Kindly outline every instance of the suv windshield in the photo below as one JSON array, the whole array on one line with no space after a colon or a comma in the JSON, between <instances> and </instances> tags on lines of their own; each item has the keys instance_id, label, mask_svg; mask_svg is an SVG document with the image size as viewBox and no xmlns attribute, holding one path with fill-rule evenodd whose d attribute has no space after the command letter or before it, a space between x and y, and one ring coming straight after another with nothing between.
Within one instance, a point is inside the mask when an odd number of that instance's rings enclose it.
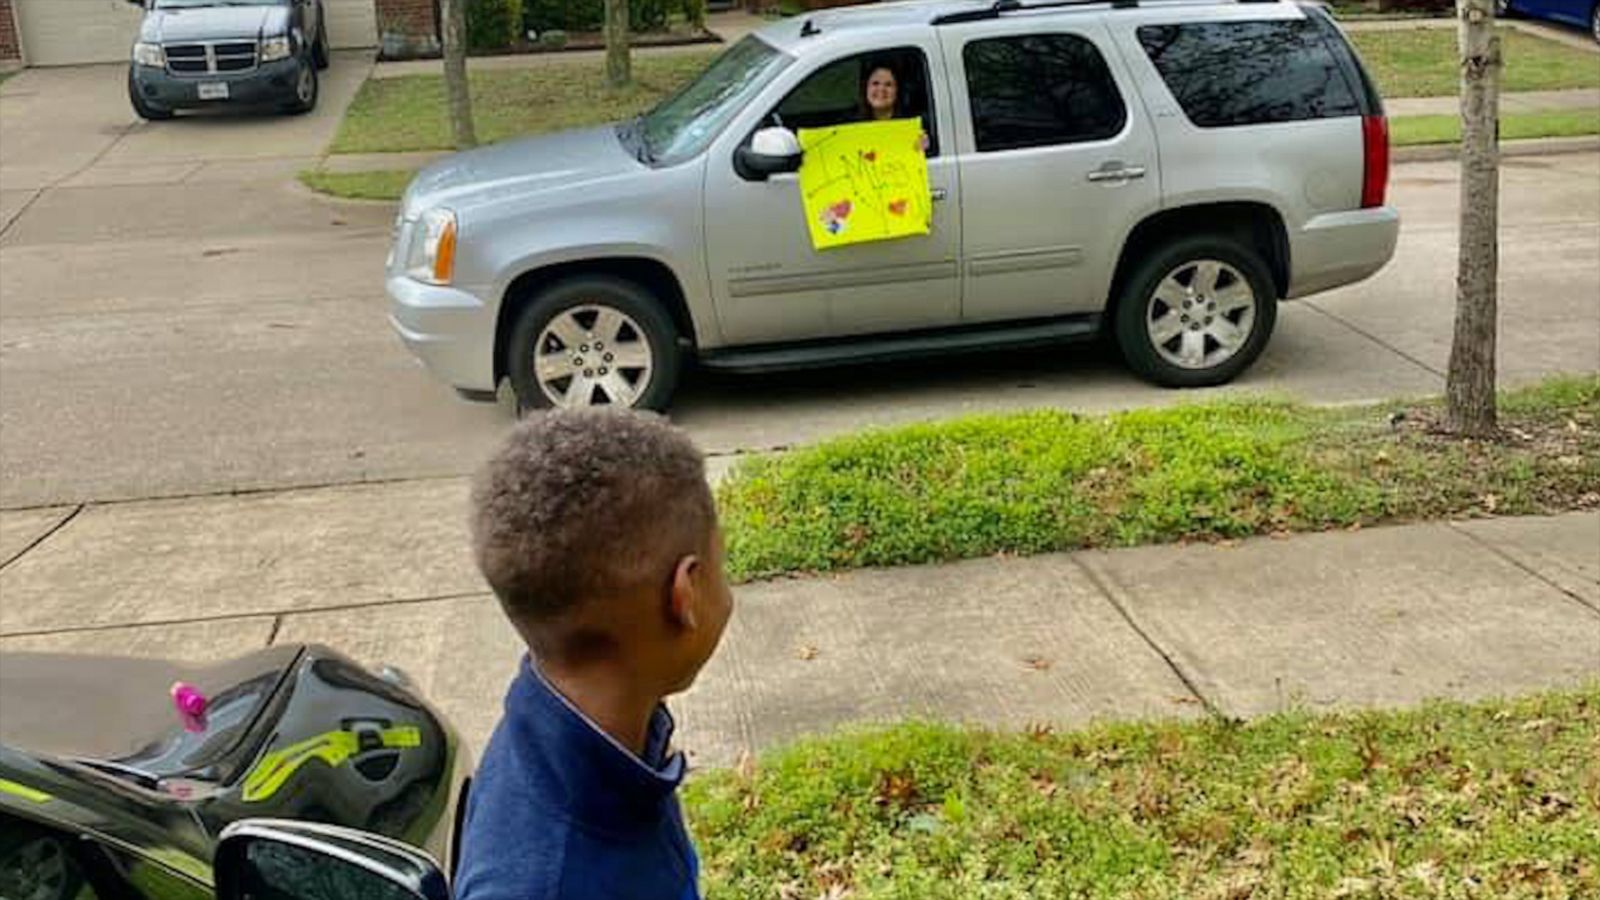
<instances>
[{"instance_id":1,"label":"suv windshield","mask_svg":"<svg viewBox=\"0 0 1600 900\"><path fill-rule=\"evenodd\" d=\"M639 119L637 136L642 142L643 156L651 162L670 165L699 154L749 99L794 60L755 36L747 36L721 55L695 80Z\"/></svg>"}]
</instances>

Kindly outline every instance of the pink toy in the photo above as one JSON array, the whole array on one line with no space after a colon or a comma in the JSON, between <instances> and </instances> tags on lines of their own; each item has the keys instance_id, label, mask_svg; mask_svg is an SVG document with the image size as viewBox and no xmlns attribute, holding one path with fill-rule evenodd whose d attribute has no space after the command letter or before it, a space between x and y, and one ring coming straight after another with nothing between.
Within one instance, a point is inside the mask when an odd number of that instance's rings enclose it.
<instances>
[{"instance_id":1,"label":"pink toy","mask_svg":"<svg viewBox=\"0 0 1600 900\"><path fill-rule=\"evenodd\" d=\"M175 682L169 690L174 706L188 731L203 731L205 727L204 718L207 706L207 701L204 695L194 686L184 682Z\"/></svg>"}]
</instances>

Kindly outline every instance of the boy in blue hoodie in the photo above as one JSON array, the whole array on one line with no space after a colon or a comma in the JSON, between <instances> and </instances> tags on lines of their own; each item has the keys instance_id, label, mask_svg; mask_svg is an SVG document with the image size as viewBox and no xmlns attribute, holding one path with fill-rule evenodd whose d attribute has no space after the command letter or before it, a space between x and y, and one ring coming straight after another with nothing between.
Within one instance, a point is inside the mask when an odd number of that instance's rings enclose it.
<instances>
[{"instance_id":1,"label":"boy in blue hoodie","mask_svg":"<svg viewBox=\"0 0 1600 900\"><path fill-rule=\"evenodd\" d=\"M476 479L473 500L473 536L478 565L529 650L505 698L504 715L486 749L468 797L456 894L457 900L696 900L698 863L674 793L684 774L684 757L669 750L673 724L662 700L689 687L716 647L732 611L732 597L723 570L722 541L701 454L683 434L651 414L598 410L541 413L521 423Z\"/></svg>"}]
</instances>

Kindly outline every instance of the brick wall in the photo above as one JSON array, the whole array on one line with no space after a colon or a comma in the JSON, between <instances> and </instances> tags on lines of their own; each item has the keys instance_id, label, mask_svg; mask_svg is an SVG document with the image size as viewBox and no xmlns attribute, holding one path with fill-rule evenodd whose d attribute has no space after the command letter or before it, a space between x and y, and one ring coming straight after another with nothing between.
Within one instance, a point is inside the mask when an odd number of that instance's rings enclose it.
<instances>
[{"instance_id":1,"label":"brick wall","mask_svg":"<svg viewBox=\"0 0 1600 900\"><path fill-rule=\"evenodd\" d=\"M385 59L399 59L437 56L441 52L438 25L438 0L374 0L381 57ZM1 4L11 0L0 0Z\"/></svg>"},{"instance_id":2,"label":"brick wall","mask_svg":"<svg viewBox=\"0 0 1600 900\"><path fill-rule=\"evenodd\" d=\"M20 61L20 44L18 39L16 22L13 13L11 0L0 0L0 62L11 62Z\"/></svg>"}]
</instances>

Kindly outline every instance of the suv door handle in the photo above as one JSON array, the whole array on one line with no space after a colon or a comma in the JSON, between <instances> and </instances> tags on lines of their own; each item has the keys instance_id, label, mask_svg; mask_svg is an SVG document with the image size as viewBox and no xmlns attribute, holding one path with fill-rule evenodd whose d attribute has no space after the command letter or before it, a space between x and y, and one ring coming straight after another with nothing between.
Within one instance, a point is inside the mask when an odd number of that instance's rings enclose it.
<instances>
[{"instance_id":1,"label":"suv door handle","mask_svg":"<svg viewBox=\"0 0 1600 900\"><path fill-rule=\"evenodd\" d=\"M1108 163L1100 168L1087 173L1087 179L1092 182L1123 181L1141 178L1146 175L1146 168L1142 166L1124 166L1119 163Z\"/></svg>"},{"instance_id":2,"label":"suv door handle","mask_svg":"<svg viewBox=\"0 0 1600 900\"><path fill-rule=\"evenodd\" d=\"M942 187L933 187L930 192L932 201L937 202L943 201L947 198L948 194L947 190Z\"/></svg>"}]
</instances>

